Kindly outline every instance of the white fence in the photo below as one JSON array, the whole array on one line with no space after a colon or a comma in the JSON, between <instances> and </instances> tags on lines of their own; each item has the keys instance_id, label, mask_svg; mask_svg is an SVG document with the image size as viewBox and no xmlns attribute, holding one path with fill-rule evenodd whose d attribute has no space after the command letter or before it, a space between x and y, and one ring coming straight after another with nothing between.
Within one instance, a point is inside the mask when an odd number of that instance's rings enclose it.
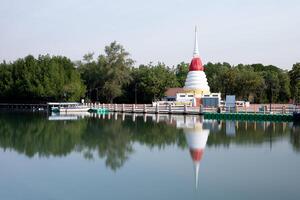
<instances>
[{"instance_id":1,"label":"white fence","mask_svg":"<svg viewBox=\"0 0 300 200\"><path fill-rule=\"evenodd\" d=\"M205 112L229 112L226 107L221 107L218 111L218 108L212 107L194 107L186 105L157 105L153 106L152 104L111 104L89 103L84 104L91 108L95 108L95 109L99 108L106 109L112 112L116 112L139 113L154 113L177 114L202 114ZM296 111L300 111L300 106L296 106L291 104L274 104L270 110L270 105L262 104L254 104L247 107L237 107L233 110L230 111L230 112L234 112L238 113L242 112L247 113L254 113L275 114L290 114Z\"/></svg>"}]
</instances>

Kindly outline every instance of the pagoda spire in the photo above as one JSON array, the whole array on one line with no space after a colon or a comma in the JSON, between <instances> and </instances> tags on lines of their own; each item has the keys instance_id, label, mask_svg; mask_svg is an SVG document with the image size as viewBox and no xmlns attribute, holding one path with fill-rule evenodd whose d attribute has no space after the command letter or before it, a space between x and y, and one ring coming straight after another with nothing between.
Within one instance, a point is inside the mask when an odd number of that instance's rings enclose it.
<instances>
[{"instance_id":1,"label":"pagoda spire","mask_svg":"<svg viewBox=\"0 0 300 200\"><path fill-rule=\"evenodd\" d=\"M197 34L197 26L195 26L195 33L194 48L193 57L199 57L198 43Z\"/></svg>"}]
</instances>

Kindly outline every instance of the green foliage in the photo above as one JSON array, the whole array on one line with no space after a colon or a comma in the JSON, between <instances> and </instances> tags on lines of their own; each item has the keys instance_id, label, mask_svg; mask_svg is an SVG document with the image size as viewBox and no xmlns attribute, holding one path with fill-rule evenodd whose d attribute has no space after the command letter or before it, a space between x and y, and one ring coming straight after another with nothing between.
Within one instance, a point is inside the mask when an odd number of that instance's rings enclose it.
<instances>
[{"instance_id":1,"label":"green foliage","mask_svg":"<svg viewBox=\"0 0 300 200\"><path fill-rule=\"evenodd\" d=\"M266 88L266 96L269 102L275 102L277 100L279 93L280 88L278 74L275 73L277 72L271 71L264 71L263 74L265 82Z\"/></svg>"},{"instance_id":2,"label":"green foliage","mask_svg":"<svg viewBox=\"0 0 300 200\"><path fill-rule=\"evenodd\" d=\"M35 58L30 55L26 57L15 61L11 63L4 62L0 63L0 101L24 101L28 102L37 101L75 101L85 96L87 98L92 101L124 103L150 103L163 97L166 90L171 87L184 87L189 67L188 63L182 62L173 68L161 63L155 64L141 65L137 68L133 67L134 62L130 57L129 53L121 45L114 41L104 49L104 53L94 59L94 53L88 53L83 56L83 60L76 63L77 68L68 58L60 56L52 56L46 55ZM209 63L204 66L208 82L211 92L221 92L223 98L227 95L236 95L237 99L258 103L267 103L269 102L288 103L292 97L296 103L300 103L300 63L295 64L292 70L288 72L272 65L255 64L249 65L240 64L235 67L226 62L220 63Z\"/></svg>"},{"instance_id":3,"label":"green foliage","mask_svg":"<svg viewBox=\"0 0 300 200\"><path fill-rule=\"evenodd\" d=\"M297 64L294 64L292 69L289 73L291 84L291 86L292 96L296 104L300 102L300 63L295 63Z\"/></svg>"},{"instance_id":4,"label":"green foliage","mask_svg":"<svg viewBox=\"0 0 300 200\"><path fill-rule=\"evenodd\" d=\"M53 100L57 101L62 100L66 100L70 101L79 100L85 94L85 87L81 81L80 76L73 63L67 57L55 56L51 57L48 55L38 57L37 59L30 55L22 59L19 59L12 63L8 64L4 62L0 65L0 78L1 76L0 85L0 97L6 100L21 101L46 101Z\"/></svg>"},{"instance_id":5,"label":"green foliage","mask_svg":"<svg viewBox=\"0 0 300 200\"><path fill-rule=\"evenodd\" d=\"M11 89L13 85L12 71L12 67L4 62L0 64L0 98L5 98L10 95Z\"/></svg>"},{"instance_id":6,"label":"green foliage","mask_svg":"<svg viewBox=\"0 0 300 200\"><path fill-rule=\"evenodd\" d=\"M181 62L181 63L177 65L176 70L176 76L179 86L180 87L184 87L185 82L189 69L189 64L187 63Z\"/></svg>"},{"instance_id":7,"label":"green foliage","mask_svg":"<svg viewBox=\"0 0 300 200\"><path fill-rule=\"evenodd\" d=\"M165 91L169 88L174 87L178 87L179 85L176 78L175 71L170 68L166 66L162 63L158 63L157 65L151 65L153 64L139 66L139 68L133 70L132 74L133 78L133 82L131 84L131 90L136 87L138 95L138 102L146 102L150 103L155 100L161 99L164 95Z\"/></svg>"},{"instance_id":8,"label":"green foliage","mask_svg":"<svg viewBox=\"0 0 300 200\"><path fill-rule=\"evenodd\" d=\"M211 92L221 92L223 97L225 97L225 95L232 94L236 95L237 99L243 100L247 100L258 103L277 102L285 103L288 102L291 96L290 85L290 80L287 72L276 67L271 65L267 66L260 64L246 65L240 64L236 66L232 66L227 63L218 63L214 64L209 62L205 67L205 72L207 76L209 87L210 85Z\"/></svg>"},{"instance_id":9,"label":"green foliage","mask_svg":"<svg viewBox=\"0 0 300 200\"><path fill-rule=\"evenodd\" d=\"M123 46L114 41L110 45L105 47L105 55L100 55L97 61L93 61L93 54L88 54L84 56L85 63L81 63L79 67L82 77L88 89L90 98L94 100L98 100L100 96L101 101L103 101L112 103L115 98L121 96L124 92L124 87L130 83L131 79L131 75L130 71L133 65L134 61L129 58L129 53L124 50ZM93 91L94 93L93 98L92 95Z\"/></svg>"}]
</instances>

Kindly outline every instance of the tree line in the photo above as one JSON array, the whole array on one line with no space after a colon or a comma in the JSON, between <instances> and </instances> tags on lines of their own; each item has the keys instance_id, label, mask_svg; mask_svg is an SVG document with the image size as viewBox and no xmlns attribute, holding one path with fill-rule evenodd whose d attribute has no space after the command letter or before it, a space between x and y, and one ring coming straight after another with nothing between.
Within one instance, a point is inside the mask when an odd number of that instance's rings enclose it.
<instances>
[{"instance_id":1,"label":"tree line","mask_svg":"<svg viewBox=\"0 0 300 200\"><path fill-rule=\"evenodd\" d=\"M83 98L89 101L93 102L97 101L109 103L148 103L163 98L166 90L171 87L183 87L188 71L189 63L182 62L176 66L167 66L163 63L152 64L152 63L139 65L138 67L134 66L134 62L130 55L121 44L114 42L104 48L104 54L95 57L94 53L89 53L83 56L81 61L72 62L68 57L58 56L41 55L36 58L30 55L8 63L4 61L0 64L0 101L44 102L47 101L77 101ZM248 65L240 64L235 66L228 63L213 63L209 62L204 66L211 92L221 92L222 96L231 95L236 95L237 99L244 100L248 100L255 103L264 103L275 102L279 103L296 102L300 102L300 63L294 64L291 70L284 70L272 65L254 64Z\"/></svg>"}]
</instances>

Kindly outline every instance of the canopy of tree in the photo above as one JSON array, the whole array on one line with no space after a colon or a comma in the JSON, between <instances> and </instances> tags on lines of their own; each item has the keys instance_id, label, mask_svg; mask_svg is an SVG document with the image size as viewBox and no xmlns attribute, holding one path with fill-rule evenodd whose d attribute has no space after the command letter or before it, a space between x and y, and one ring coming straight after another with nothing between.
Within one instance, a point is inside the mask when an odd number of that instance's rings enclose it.
<instances>
[{"instance_id":1,"label":"canopy of tree","mask_svg":"<svg viewBox=\"0 0 300 200\"><path fill-rule=\"evenodd\" d=\"M46 101L61 101L59 100L74 101L84 97L85 91L85 87L82 81L79 73L75 68L71 60L65 57L57 56L50 57L49 55L39 56L37 59L30 55L22 59L19 59L11 63L4 62L0 64L0 97L2 101L24 101L28 102L39 101L37 102Z\"/></svg>"},{"instance_id":2,"label":"canopy of tree","mask_svg":"<svg viewBox=\"0 0 300 200\"><path fill-rule=\"evenodd\" d=\"M123 46L114 41L104 49L104 53L94 59L94 53L89 53L83 56L83 60L73 63L67 57L55 56L51 57L47 55L36 58L32 56L28 56L10 63L3 61L0 65L0 101L47 101L51 100L56 101L79 100L84 97L90 101L97 101L109 103L150 103L155 100L162 98L167 88L174 87L183 87L188 71L189 64L183 62L175 66L169 67L162 63L143 65L134 68L134 61L130 58L130 54L125 50ZM204 66L211 92L221 92L223 98L227 95L236 95L237 99L258 103L270 103L268 102L286 103L292 100L298 104L300 101L300 63L295 64L291 71L283 70L275 66L258 64L247 65L241 64L233 66L228 63L209 63Z\"/></svg>"}]
</instances>

